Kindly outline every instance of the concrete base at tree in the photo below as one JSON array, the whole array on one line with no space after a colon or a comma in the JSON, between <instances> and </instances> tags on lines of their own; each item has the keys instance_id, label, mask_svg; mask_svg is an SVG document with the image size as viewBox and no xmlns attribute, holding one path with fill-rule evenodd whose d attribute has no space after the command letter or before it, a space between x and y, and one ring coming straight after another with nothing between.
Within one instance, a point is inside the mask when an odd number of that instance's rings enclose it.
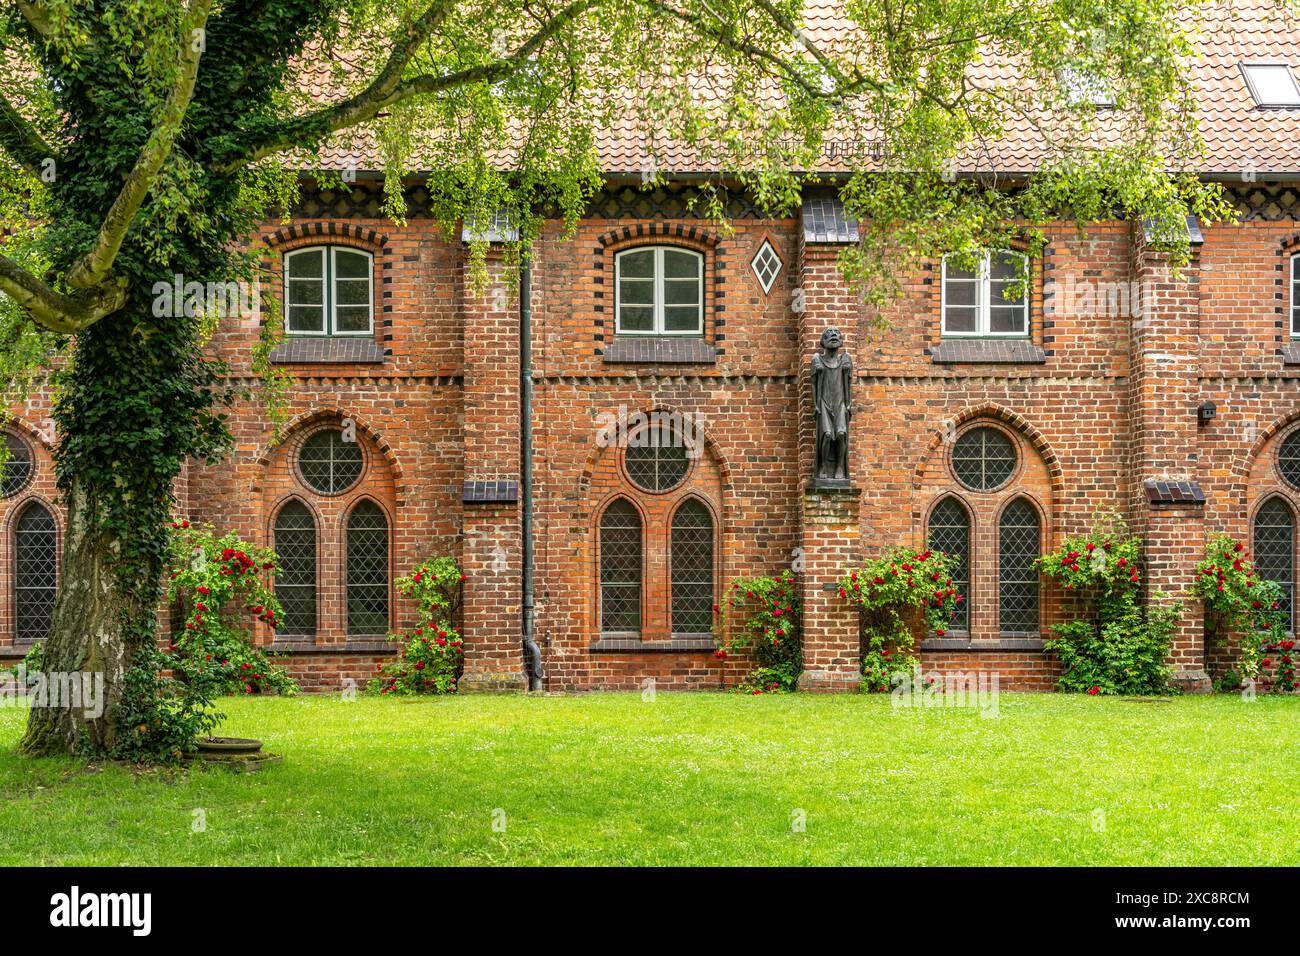
<instances>
[{"instance_id":1,"label":"concrete base at tree","mask_svg":"<svg viewBox=\"0 0 1300 956\"><path fill-rule=\"evenodd\" d=\"M853 672L818 670L804 670L798 680L797 687L800 692L824 693L837 692L857 692L861 682L861 675Z\"/></svg>"},{"instance_id":2,"label":"concrete base at tree","mask_svg":"<svg viewBox=\"0 0 1300 956\"><path fill-rule=\"evenodd\" d=\"M1198 694L1211 693L1213 689L1212 683L1207 673L1203 669L1178 671L1171 676L1171 682L1185 694Z\"/></svg>"},{"instance_id":3,"label":"concrete base at tree","mask_svg":"<svg viewBox=\"0 0 1300 956\"><path fill-rule=\"evenodd\" d=\"M497 673L479 673L465 674L458 683L458 690L462 693L510 693L527 691L528 685L527 678L520 672L499 672Z\"/></svg>"}]
</instances>

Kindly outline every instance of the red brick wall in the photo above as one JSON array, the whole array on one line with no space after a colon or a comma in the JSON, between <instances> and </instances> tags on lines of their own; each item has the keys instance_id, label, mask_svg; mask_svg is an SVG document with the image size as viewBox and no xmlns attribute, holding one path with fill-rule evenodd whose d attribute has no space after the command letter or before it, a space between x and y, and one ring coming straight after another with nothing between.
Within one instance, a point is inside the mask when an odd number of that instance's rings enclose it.
<instances>
[{"instance_id":1,"label":"red brick wall","mask_svg":"<svg viewBox=\"0 0 1300 956\"><path fill-rule=\"evenodd\" d=\"M718 662L709 650L592 651L600 636L596 577L598 508L617 493L629 495L645 514L648 556L646 642L666 641L666 521L683 494L698 494L717 515L718 588L734 577L774 573L803 557L811 665L848 682L856 671L853 621L827 589L844 564L898 543L921 545L928 511L942 494L958 491L976 513L974 638L997 643L993 581L997 511L1014 492L1030 494L1044 517L1044 548L1085 529L1098 509L1119 510L1148 535L1149 586L1180 595L1208 531L1249 536L1248 516L1267 493L1281 490L1300 512L1300 492L1280 484L1270 458L1285 430L1300 419L1293 368L1282 363L1289 292L1283 280L1297 230L1293 220L1210 227L1193 268L1176 278L1142 252L1133 226L1120 222L1050 228L1047 251L1033 263L1031 339L1047 353L1042 365L940 365L931 360L941 329L937 265L900 277L903 295L880 315L850 295L837 273L838 246L803 245L799 220L740 217L730 234L696 218L666 218L648 209L645 218L584 218L571 238L554 222L534 246L533 294L537 632L551 689L719 687L743 676L744 661ZM341 518L356 494L371 494L392 517L392 576L431 554L453 554L471 578L466 607L467 670L519 687L519 511L516 505L462 506L463 479L519 478L517 301L494 259L488 288L471 287L463 244L418 215L402 226L377 218L336 216L269 224L256 239L267 249L267 294L280 295L279 254L334 236L375 255L376 341L389 353L380 365L293 365L288 422L280 437L257 399L233 409L234 451L218 467L190 466L179 487L185 514L267 543L274 512L289 494L300 494L320 515L321 628L316 647L286 657L309 688L328 690L367 675L381 657L350 648L341 628ZM719 350L712 365L610 364L602 354L614 335L613 255L641 243L686 245L706 256L705 338ZM857 496L805 510L812 427L806 396L807 365L822 330L840 326L856 369L850 463ZM707 445L686 486L659 497L636 490L625 480L619 450L599 447L602 416L666 409L700 422ZM290 464L295 446L320 422L356 420L369 465L364 486L332 502L304 493ZM1010 489L986 497L959 491L946 459L954 434L981 421L1003 427L1018 445L1022 464ZM930 668L999 669L1003 689L1049 687L1055 664L1033 650L925 651ZM1209 500L1200 513L1146 508L1140 482L1165 475L1199 480ZM211 345L246 385L256 320L224 319ZM1194 607L1181 628L1174 662L1189 673L1205 665ZM784 268L767 294L748 266L763 239L771 240ZM12 635L12 585L0 597L0 655ZM17 412L19 429L48 418L48 395ZM53 498L52 473L44 450L33 491ZM414 609L394 594L393 625L410 623ZM1215 420L1198 426L1195 408L1208 399L1219 407ZM8 531L18 501L0 501L0 530ZM1059 613L1049 590L1044 595L1044 629ZM0 550L0 580L9 581L12 547Z\"/></svg>"}]
</instances>

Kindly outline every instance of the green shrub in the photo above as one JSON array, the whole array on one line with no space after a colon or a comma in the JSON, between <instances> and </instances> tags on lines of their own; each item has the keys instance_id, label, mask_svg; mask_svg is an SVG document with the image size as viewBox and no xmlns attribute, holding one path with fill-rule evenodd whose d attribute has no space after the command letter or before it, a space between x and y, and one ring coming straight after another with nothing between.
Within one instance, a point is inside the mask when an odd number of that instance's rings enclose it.
<instances>
[{"instance_id":1,"label":"green shrub","mask_svg":"<svg viewBox=\"0 0 1300 956\"><path fill-rule=\"evenodd\" d=\"M18 664L11 668L10 672L16 680L22 678L30 684L34 677L43 667L43 641L37 641L32 645Z\"/></svg>"},{"instance_id":2,"label":"green shrub","mask_svg":"<svg viewBox=\"0 0 1300 956\"><path fill-rule=\"evenodd\" d=\"M715 606L715 656L725 661L733 650L747 650L756 664L737 687L739 692L752 694L795 691L803 666L801 614L797 577L792 570L786 569L774 577L735 578L726 594L722 606ZM729 619L736 622L729 630L727 626Z\"/></svg>"}]
</instances>

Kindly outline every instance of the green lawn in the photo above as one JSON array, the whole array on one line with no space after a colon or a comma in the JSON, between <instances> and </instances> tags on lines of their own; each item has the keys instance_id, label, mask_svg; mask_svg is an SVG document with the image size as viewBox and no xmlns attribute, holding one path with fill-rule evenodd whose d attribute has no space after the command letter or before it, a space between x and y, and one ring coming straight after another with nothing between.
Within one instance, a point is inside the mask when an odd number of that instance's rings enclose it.
<instances>
[{"instance_id":1,"label":"green lawn","mask_svg":"<svg viewBox=\"0 0 1300 956\"><path fill-rule=\"evenodd\" d=\"M454 697L413 702L315 697L228 700L225 734L261 736L285 763L248 776L216 770L151 775L68 760L27 761L14 755L25 712L0 708L0 864L1295 864L1300 861L1300 699L1204 697L1152 703L1061 695L1002 695L998 719L982 719L975 710L894 710L882 696L662 694L650 703L633 693L564 698ZM207 819L205 832L191 832L199 808ZM807 822L803 833L791 825L801 810Z\"/></svg>"}]
</instances>

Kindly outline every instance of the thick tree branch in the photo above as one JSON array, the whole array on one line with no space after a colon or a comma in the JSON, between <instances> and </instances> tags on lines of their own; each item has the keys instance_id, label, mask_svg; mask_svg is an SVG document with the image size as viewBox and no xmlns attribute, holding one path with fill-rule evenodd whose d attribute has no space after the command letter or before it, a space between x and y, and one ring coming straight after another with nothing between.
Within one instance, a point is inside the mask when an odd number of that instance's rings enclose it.
<instances>
[{"instance_id":1,"label":"thick tree branch","mask_svg":"<svg viewBox=\"0 0 1300 956\"><path fill-rule=\"evenodd\" d=\"M179 73L164 105L161 117L142 149L132 170L100 227L94 247L78 260L68 272L67 282L75 288L90 288L102 281L108 274L133 220L169 155L183 124L195 87L203 45L202 35L213 0L195 0L184 19L180 40Z\"/></svg>"},{"instance_id":2,"label":"thick tree branch","mask_svg":"<svg viewBox=\"0 0 1300 956\"><path fill-rule=\"evenodd\" d=\"M0 253L0 290L24 308L38 327L60 334L75 334L122 307L127 299L127 284L125 280L105 284L99 288L71 295L56 292L13 260Z\"/></svg>"},{"instance_id":3,"label":"thick tree branch","mask_svg":"<svg viewBox=\"0 0 1300 956\"><path fill-rule=\"evenodd\" d=\"M0 94L0 147L32 175L38 178L41 174L43 161L55 156L54 152L43 140L32 125L14 108L7 98Z\"/></svg>"},{"instance_id":4,"label":"thick tree branch","mask_svg":"<svg viewBox=\"0 0 1300 956\"><path fill-rule=\"evenodd\" d=\"M48 40L53 33L53 25L38 0L15 0L16 7L31 28L44 39Z\"/></svg>"},{"instance_id":5,"label":"thick tree branch","mask_svg":"<svg viewBox=\"0 0 1300 956\"><path fill-rule=\"evenodd\" d=\"M401 75L421 45L449 12L451 3L436 3L411 25L402 41L395 45L383 70L366 89L344 101L311 113L286 120L247 146L244 155L218 166L216 171L228 174L265 157L317 139L322 136L366 122L387 108L418 95L425 95L480 82L494 82L510 75L549 40L584 13L598 5L603 0L578 0L561 9L511 55L479 66L441 75L422 75L403 81Z\"/></svg>"}]
</instances>

